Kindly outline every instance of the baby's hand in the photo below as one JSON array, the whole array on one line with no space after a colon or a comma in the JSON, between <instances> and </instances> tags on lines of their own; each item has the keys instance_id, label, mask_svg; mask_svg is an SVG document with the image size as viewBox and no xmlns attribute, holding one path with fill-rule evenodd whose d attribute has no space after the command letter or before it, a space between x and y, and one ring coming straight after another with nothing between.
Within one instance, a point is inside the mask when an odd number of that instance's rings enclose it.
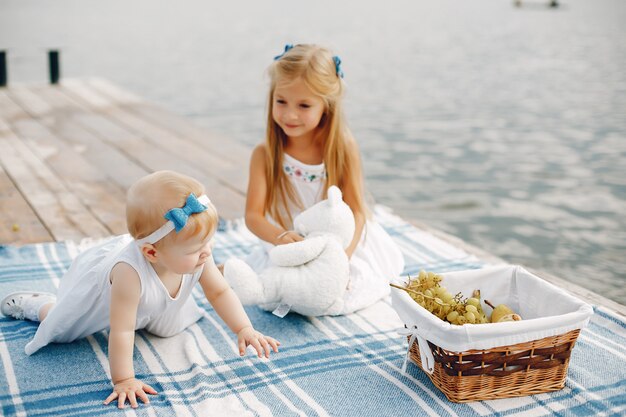
<instances>
[{"instance_id":1,"label":"baby's hand","mask_svg":"<svg viewBox=\"0 0 626 417\"><path fill-rule=\"evenodd\" d=\"M282 233L277 237L276 241L276 245L279 245L291 243L302 241L304 238L299 234L293 231L287 231Z\"/></svg>"},{"instance_id":2,"label":"baby's hand","mask_svg":"<svg viewBox=\"0 0 626 417\"><path fill-rule=\"evenodd\" d=\"M260 358L265 352L265 357L269 359L270 353L270 346L276 354L278 351L278 347L281 343L270 337L266 336L257 331L253 327L249 326L240 330L238 334L237 333L238 339L239 351L241 356L245 355L245 350L248 345L252 345L257 352Z\"/></svg>"},{"instance_id":3,"label":"baby's hand","mask_svg":"<svg viewBox=\"0 0 626 417\"><path fill-rule=\"evenodd\" d=\"M138 408L137 397L139 397L145 404L149 404L149 399L147 394L157 394L157 391L148 385L135 378L130 378L114 384L113 391L102 404L107 405L113 400L118 399L118 408L123 409L127 398L132 408Z\"/></svg>"}]
</instances>

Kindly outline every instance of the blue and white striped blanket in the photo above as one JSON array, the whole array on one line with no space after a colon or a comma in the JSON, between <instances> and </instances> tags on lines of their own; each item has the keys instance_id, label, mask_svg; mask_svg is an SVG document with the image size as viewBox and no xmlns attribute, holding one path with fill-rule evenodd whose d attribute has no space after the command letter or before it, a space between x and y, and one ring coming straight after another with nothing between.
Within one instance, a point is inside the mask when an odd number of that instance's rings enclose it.
<instances>
[{"instance_id":1,"label":"blue and white striped blanket","mask_svg":"<svg viewBox=\"0 0 626 417\"><path fill-rule=\"evenodd\" d=\"M566 387L562 391L526 397L464 404L452 404L432 384L426 375L414 365L409 365L407 376L401 372L407 340L396 332L403 325L387 301L381 302L356 314L340 317L309 318L291 314L282 319L254 307L246 308L253 323L260 331L278 338L282 344L280 352L268 360L249 355L239 358L233 336L198 291L194 295L206 312L204 319L175 337L163 339L139 331L136 338L135 367L137 375L160 392L151 398L151 405L123 411L101 404L111 389L108 371L106 333L98 334L71 344L50 345L29 358L22 349L35 332L36 324L0 317L0 413L5 416L38 416L47 415L82 416L108 415L173 416L319 415L328 416L551 416L624 415L626 408L626 325L623 320L598 307L589 325L581 334L572 355ZM73 257L90 245L48 243L20 247L0 246L0 295L20 289L54 290ZM444 271L482 267L480 260L380 209L376 213L377 219L400 245L406 258L406 273L414 273L421 269ZM218 263L231 256L244 256L257 241L244 227L232 224L217 234L214 252Z\"/></svg>"}]
</instances>

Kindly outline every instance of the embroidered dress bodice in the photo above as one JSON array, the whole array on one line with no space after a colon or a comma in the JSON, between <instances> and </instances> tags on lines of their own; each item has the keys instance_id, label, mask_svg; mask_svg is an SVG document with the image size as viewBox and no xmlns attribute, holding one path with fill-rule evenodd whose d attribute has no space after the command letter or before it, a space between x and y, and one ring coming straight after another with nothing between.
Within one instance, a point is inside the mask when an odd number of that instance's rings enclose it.
<instances>
[{"instance_id":1,"label":"embroidered dress bodice","mask_svg":"<svg viewBox=\"0 0 626 417\"><path fill-rule=\"evenodd\" d=\"M296 217L301 211L313 205L322 199L323 195L324 187L327 176L324 163L314 165L306 164L284 152L283 166L283 170L297 195L303 207L299 207L290 201L288 205L292 219Z\"/></svg>"}]
</instances>

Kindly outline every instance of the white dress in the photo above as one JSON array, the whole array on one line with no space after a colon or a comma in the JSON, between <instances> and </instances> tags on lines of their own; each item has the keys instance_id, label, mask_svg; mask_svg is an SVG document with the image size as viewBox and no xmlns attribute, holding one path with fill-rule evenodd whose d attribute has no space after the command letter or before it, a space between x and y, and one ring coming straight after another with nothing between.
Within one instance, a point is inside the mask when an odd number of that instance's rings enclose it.
<instances>
[{"instance_id":1,"label":"white dress","mask_svg":"<svg viewBox=\"0 0 626 417\"><path fill-rule=\"evenodd\" d=\"M172 298L149 262L144 258L135 242L130 235L123 235L111 239L80 254L74 261L60 283L57 293L57 302L45 319L39 326L34 337L25 347L25 352L30 355L50 343L67 343L101 331L109 329L111 291L110 272L117 263L124 262L133 267L139 275L141 286L141 291L136 320L135 329L144 329L158 336L167 337L177 334L201 318L202 312L191 295L192 290L199 279L203 268L199 268L192 274L184 274L177 296Z\"/></svg>"},{"instance_id":2,"label":"white dress","mask_svg":"<svg viewBox=\"0 0 626 417\"><path fill-rule=\"evenodd\" d=\"M350 282L345 295L345 306L343 314L347 314L369 306L388 295L390 291L389 283L391 279L400 275L404 268L404 259L399 249L390 237L378 223L368 220L365 225L361 238L350 260ZM285 153L284 157L283 168L305 209L313 205L322 199L324 182L326 176L324 164L314 165L305 164ZM274 245L262 240L260 245L252 251L245 261L258 273L270 265L269 252ZM294 219L302 210L290 203L289 209ZM272 218L268 217L269 222L276 223Z\"/></svg>"}]
</instances>

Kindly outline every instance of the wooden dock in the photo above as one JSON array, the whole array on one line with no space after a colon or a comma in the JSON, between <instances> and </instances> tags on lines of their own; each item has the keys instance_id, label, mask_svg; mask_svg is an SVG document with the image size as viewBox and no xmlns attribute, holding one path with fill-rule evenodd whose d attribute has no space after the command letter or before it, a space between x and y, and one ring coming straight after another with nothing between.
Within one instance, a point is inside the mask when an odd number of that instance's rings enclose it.
<instances>
[{"instance_id":1,"label":"wooden dock","mask_svg":"<svg viewBox=\"0 0 626 417\"><path fill-rule=\"evenodd\" d=\"M228 138L209 133L194 126L187 120L125 91L105 79L66 79L59 85L37 84L20 84L0 89L0 240L0 244L21 244L103 237L126 232L124 202L126 189L139 178L155 170L170 169L192 176L202 182L224 218L238 218L243 216L250 149ZM540 276L594 304L605 306L625 316L626 307L557 277L535 271ZM413 223L487 261L496 263L503 261L454 237L421 224Z\"/></svg>"},{"instance_id":2,"label":"wooden dock","mask_svg":"<svg viewBox=\"0 0 626 417\"><path fill-rule=\"evenodd\" d=\"M186 120L129 93L102 79L66 80L59 85L18 85L0 89L0 211L4 214L0 224L0 244L20 244L51 241L76 240L86 237L100 237L125 232L124 198L127 188L137 179L155 170L170 169L190 175L204 183L212 199L226 217L239 217L243 215L247 170L250 150L234 141L197 129Z\"/></svg>"}]
</instances>

